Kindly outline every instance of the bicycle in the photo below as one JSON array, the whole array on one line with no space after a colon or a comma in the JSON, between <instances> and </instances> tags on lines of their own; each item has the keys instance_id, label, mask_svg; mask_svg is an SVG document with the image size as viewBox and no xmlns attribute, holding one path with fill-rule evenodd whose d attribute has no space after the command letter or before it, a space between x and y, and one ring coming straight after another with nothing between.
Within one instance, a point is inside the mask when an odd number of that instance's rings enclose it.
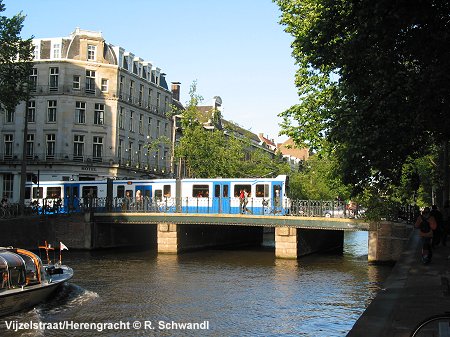
<instances>
[{"instance_id":1,"label":"bicycle","mask_svg":"<svg viewBox=\"0 0 450 337\"><path fill-rule=\"evenodd\" d=\"M430 336L430 335L437 336L450 336L450 312L445 312L444 314L440 314L432 316L427 318L416 326L411 335L411 337Z\"/></svg>"}]
</instances>

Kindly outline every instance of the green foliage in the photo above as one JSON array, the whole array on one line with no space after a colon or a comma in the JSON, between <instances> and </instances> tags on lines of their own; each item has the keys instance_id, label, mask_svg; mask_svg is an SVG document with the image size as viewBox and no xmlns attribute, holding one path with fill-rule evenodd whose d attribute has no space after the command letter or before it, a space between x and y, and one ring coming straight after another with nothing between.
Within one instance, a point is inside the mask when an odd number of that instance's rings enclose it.
<instances>
[{"instance_id":1,"label":"green foliage","mask_svg":"<svg viewBox=\"0 0 450 337\"><path fill-rule=\"evenodd\" d=\"M450 3L445 0L413 0L408 2L359 0L275 0L282 12L281 21L286 31L294 37L293 55L299 68L296 75L296 79L300 100L299 104L282 113L283 120L282 133L291 136L299 144L306 143L319 150L330 144L338 160L344 183L354 185L354 193L361 193L372 185L376 185L376 190L388 190L401 184L404 164L429 154L431 145L450 139L450 92L448 86L450 67L450 58L446 57L450 49L450 22L446 13L450 13Z\"/></svg>"},{"instance_id":2,"label":"green foliage","mask_svg":"<svg viewBox=\"0 0 450 337\"><path fill-rule=\"evenodd\" d=\"M4 16L0 16L0 103L8 110L14 110L16 106L19 102L27 99L28 91L26 86L29 80L29 76L32 68L33 52L32 38L23 41L20 35L25 17L21 14L17 14L11 18ZM0 0L0 13L4 11L5 7L2 0Z\"/></svg>"},{"instance_id":3,"label":"green foliage","mask_svg":"<svg viewBox=\"0 0 450 337\"><path fill-rule=\"evenodd\" d=\"M301 170L297 173L293 173L290 178L291 198L296 199L325 200L337 200L335 199L346 200L350 198L350 188L344 185L335 170L336 166L336 161L330 156L326 154L311 156L304 164Z\"/></svg>"}]
</instances>

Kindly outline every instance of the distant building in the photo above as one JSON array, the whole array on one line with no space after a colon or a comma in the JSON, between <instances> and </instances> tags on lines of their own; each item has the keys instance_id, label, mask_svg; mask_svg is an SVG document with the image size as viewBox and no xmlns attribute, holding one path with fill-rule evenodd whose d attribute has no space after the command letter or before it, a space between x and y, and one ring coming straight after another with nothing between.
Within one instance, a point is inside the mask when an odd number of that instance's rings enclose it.
<instances>
[{"instance_id":1,"label":"distant building","mask_svg":"<svg viewBox=\"0 0 450 337\"><path fill-rule=\"evenodd\" d=\"M171 142L158 142L163 137L172 139L172 119L168 114L172 103L179 105L179 83L175 82L169 90L164 73L157 67L121 47L107 43L100 32L77 29L67 37L34 39L34 65L30 78L32 84L29 101L20 103L14 111L4 111L0 128L0 193L5 194L12 200L18 200L20 175L20 166L24 141L25 110L27 114L26 154L28 179L39 172L40 180L88 180L110 178L126 178L163 177L170 171Z\"/></svg>"},{"instance_id":2,"label":"distant building","mask_svg":"<svg viewBox=\"0 0 450 337\"><path fill-rule=\"evenodd\" d=\"M282 143L277 145L277 150L281 153L283 157L290 165L292 170L298 170L301 163L306 161L309 157L309 149L305 148L298 148L295 144L292 138L289 139Z\"/></svg>"}]
</instances>

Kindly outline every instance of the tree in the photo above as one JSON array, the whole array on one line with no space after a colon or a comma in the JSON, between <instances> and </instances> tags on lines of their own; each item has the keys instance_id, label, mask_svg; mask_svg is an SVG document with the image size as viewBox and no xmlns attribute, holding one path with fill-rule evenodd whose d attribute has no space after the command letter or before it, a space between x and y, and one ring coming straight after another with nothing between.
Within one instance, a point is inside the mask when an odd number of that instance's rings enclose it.
<instances>
[{"instance_id":1,"label":"tree","mask_svg":"<svg viewBox=\"0 0 450 337\"><path fill-rule=\"evenodd\" d=\"M337 163L333 159L325 153L324 155L313 155L306 161L299 172L291 175L290 183L291 191L291 198L296 199L323 200L345 200L350 198L350 187L343 185L338 175L334 174Z\"/></svg>"},{"instance_id":2,"label":"tree","mask_svg":"<svg viewBox=\"0 0 450 337\"><path fill-rule=\"evenodd\" d=\"M175 149L176 159L183 159L190 176L200 178L229 177L260 177L285 173L289 170L288 165L278 159L274 160L261 149L253 148L246 136L235 137L236 132L231 127L227 128L217 127L221 118L219 111L213 111L211 120L214 128L206 129L201 121L198 105L203 99L196 92L196 81L190 87L190 99L185 110L177 112L181 116L182 136Z\"/></svg>"},{"instance_id":3,"label":"tree","mask_svg":"<svg viewBox=\"0 0 450 337\"><path fill-rule=\"evenodd\" d=\"M275 0L282 11L281 23L286 26L285 30L294 37L293 54L299 67L295 78L301 103L280 114L283 118L282 133L291 136L300 144L305 142L315 149L323 149L325 144L332 144L329 150L338 158L345 183L354 184L356 193L369 186L376 184L381 188L400 184L404 163L428 154L431 144L445 144L450 138L450 91L448 85L450 78L450 2L442 0L382 1L358 0Z\"/></svg>"},{"instance_id":4,"label":"tree","mask_svg":"<svg viewBox=\"0 0 450 337\"><path fill-rule=\"evenodd\" d=\"M32 38L23 40L20 35L25 17L21 13L9 18L5 16L0 16L0 103L9 111L14 111L18 103L27 99L28 93L27 85L29 80L29 76L32 68L33 52ZM5 11L5 6L2 0L0 0L0 13Z\"/></svg>"}]
</instances>

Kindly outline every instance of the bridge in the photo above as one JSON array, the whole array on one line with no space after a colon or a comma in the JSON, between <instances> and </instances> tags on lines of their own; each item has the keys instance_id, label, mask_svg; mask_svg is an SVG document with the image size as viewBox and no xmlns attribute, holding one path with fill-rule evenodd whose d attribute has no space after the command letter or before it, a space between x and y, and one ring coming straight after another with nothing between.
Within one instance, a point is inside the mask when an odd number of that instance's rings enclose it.
<instances>
[{"instance_id":1,"label":"bridge","mask_svg":"<svg viewBox=\"0 0 450 337\"><path fill-rule=\"evenodd\" d=\"M92 221L98 226L102 226L114 224L155 225L157 239L158 253L167 254L176 254L187 250L231 244L261 243L264 233L270 228L274 228L275 254L277 258L287 258L294 259L300 256L315 252L343 248L343 232L348 231L369 231L369 261L391 261L397 259L392 255L400 254L408 236L409 231L406 223L394 223L388 222L370 223L363 219L328 217L321 217L269 215L234 214L209 214L161 213L141 212L135 210L124 212L91 212Z\"/></svg>"}]
</instances>

